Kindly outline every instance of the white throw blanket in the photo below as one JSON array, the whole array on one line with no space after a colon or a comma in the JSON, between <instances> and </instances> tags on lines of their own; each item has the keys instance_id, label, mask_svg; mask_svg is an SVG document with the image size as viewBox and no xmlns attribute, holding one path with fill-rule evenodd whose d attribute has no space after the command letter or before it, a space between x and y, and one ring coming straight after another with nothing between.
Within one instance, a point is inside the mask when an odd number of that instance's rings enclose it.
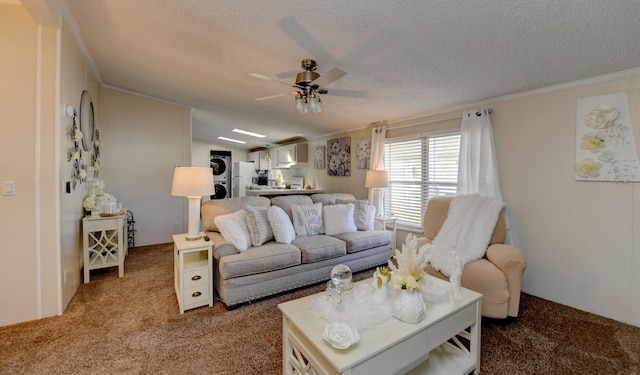
<instances>
[{"instance_id":1,"label":"white throw blanket","mask_svg":"<svg viewBox=\"0 0 640 375\"><path fill-rule=\"evenodd\" d=\"M500 213L506 204L496 199L474 195L461 195L454 198L450 205L447 217L441 229L433 241L431 249L431 257L430 262L433 268L450 278L454 268L454 254L459 255L463 268L468 262L482 258L485 254Z\"/></svg>"}]
</instances>

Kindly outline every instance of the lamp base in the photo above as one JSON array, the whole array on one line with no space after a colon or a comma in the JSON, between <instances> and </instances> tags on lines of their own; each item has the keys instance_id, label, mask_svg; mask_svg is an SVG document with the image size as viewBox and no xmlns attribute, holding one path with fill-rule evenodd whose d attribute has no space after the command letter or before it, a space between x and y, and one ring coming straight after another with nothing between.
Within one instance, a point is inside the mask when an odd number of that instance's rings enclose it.
<instances>
[{"instance_id":1,"label":"lamp base","mask_svg":"<svg viewBox=\"0 0 640 375\"><path fill-rule=\"evenodd\" d=\"M200 235L196 237L193 237L185 236L185 240L188 241L194 241L201 240L203 237Z\"/></svg>"}]
</instances>

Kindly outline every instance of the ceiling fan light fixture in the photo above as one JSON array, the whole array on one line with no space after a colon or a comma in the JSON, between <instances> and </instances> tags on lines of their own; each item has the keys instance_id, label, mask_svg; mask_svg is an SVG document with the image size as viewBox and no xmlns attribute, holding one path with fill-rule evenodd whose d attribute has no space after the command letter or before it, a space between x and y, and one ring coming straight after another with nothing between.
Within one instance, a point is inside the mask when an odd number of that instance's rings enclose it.
<instances>
[{"instance_id":1,"label":"ceiling fan light fixture","mask_svg":"<svg viewBox=\"0 0 640 375\"><path fill-rule=\"evenodd\" d=\"M316 97L312 92L311 94L308 101L309 101L309 109L310 111L315 113L319 112L318 105L318 101Z\"/></svg>"},{"instance_id":2,"label":"ceiling fan light fixture","mask_svg":"<svg viewBox=\"0 0 640 375\"><path fill-rule=\"evenodd\" d=\"M295 109L300 113L305 113L309 112L317 113L322 111L322 105L320 96L316 90L310 89L308 88L304 91L299 91L295 92Z\"/></svg>"}]
</instances>

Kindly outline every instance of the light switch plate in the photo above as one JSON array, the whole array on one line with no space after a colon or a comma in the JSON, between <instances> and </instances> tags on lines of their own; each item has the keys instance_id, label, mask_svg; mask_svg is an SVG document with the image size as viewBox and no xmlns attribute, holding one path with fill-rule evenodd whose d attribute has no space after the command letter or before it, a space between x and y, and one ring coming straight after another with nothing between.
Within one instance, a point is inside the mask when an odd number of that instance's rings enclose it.
<instances>
[{"instance_id":1,"label":"light switch plate","mask_svg":"<svg viewBox=\"0 0 640 375\"><path fill-rule=\"evenodd\" d=\"M15 181L4 181L3 186L3 195L7 196L8 195L15 195L16 193L16 185Z\"/></svg>"}]
</instances>

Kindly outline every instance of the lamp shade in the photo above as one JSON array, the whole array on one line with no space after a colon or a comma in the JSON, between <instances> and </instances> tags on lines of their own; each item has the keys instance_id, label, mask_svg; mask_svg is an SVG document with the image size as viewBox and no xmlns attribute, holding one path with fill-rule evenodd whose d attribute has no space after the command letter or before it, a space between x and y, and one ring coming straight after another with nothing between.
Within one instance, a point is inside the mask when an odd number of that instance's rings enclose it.
<instances>
[{"instance_id":1,"label":"lamp shade","mask_svg":"<svg viewBox=\"0 0 640 375\"><path fill-rule=\"evenodd\" d=\"M388 172L385 170L367 170L365 178L365 188L385 188L389 186L388 176Z\"/></svg>"},{"instance_id":2,"label":"lamp shade","mask_svg":"<svg viewBox=\"0 0 640 375\"><path fill-rule=\"evenodd\" d=\"M198 196L198 197L215 194L215 189L212 168L194 167L176 167L174 171L173 181L171 194L174 196L181 196L185 197L194 196Z\"/></svg>"}]
</instances>

